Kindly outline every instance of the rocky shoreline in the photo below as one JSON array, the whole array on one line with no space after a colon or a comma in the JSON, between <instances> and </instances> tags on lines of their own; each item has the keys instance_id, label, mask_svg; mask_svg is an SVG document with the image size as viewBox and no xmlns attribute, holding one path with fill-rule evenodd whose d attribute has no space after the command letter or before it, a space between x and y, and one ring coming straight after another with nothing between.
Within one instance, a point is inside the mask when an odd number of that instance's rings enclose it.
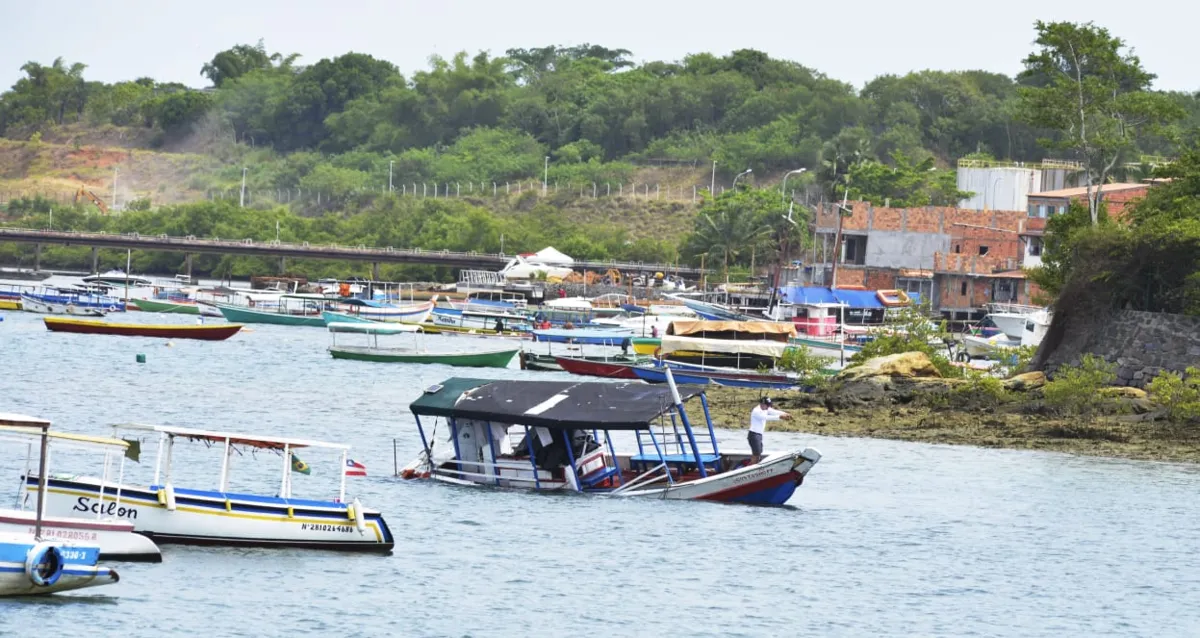
<instances>
[{"instance_id":1,"label":"rocky shoreline","mask_svg":"<svg viewBox=\"0 0 1200 638\"><path fill-rule=\"evenodd\" d=\"M1051 451L1105 457L1176 462L1200 463L1200 426L1171 422L1141 389L1110 387L1097 394L1093 417L1062 416L1047 407L1040 392L1046 378L1039 371L1005 380L1001 392L981 390L969 380L878 374L868 371L847 375L814 392L772 392L775 406L793 414L793 420L772 422L768 430L811 433L827 436L862 437L997 448ZM762 391L715 387L707 393L714 424L731 429L745 429L749 416Z\"/></svg>"}]
</instances>

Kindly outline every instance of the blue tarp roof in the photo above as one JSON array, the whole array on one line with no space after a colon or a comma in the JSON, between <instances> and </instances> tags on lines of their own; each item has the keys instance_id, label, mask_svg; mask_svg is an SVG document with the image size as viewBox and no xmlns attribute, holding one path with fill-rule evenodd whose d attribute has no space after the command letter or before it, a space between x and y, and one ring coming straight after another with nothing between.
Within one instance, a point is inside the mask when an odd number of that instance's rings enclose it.
<instances>
[{"instance_id":1,"label":"blue tarp roof","mask_svg":"<svg viewBox=\"0 0 1200 638\"><path fill-rule=\"evenodd\" d=\"M875 290L865 290L831 289L823 287L786 287L781 289L780 294L785 301L795 304L843 304L851 308L885 308L878 298ZM916 303L920 303L920 296L914 292L907 295Z\"/></svg>"}]
</instances>

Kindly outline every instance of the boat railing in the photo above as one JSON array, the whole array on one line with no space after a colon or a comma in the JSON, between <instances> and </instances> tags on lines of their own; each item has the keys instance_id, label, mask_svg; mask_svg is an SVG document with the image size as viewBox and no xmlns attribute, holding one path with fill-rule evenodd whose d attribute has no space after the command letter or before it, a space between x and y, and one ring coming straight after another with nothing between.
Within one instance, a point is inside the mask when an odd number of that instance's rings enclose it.
<instances>
[{"instance_id":1,"label":"boat railing","mask_svg":"<svg viewBox=\"0 0 1200 638\"><path fill-rule=\"evenodd\" d=\"M663 480L671 480L670 470L667 463L663 462L644 472L639 476L625 484L611 491L610 494L617 495L636 487L644 487Z\"/></svg>"},{"instance_id":2,"label":"boat railing","mask_svg":"<svg viewBox=\"0 0 1200 638\"><path fill-rule=\"evenodd\" d=\"M1033 314L1044 309L1038 306L1011 303L995 302L985 304L985 309L990 313Z\"/></svg>"}]
</instances>

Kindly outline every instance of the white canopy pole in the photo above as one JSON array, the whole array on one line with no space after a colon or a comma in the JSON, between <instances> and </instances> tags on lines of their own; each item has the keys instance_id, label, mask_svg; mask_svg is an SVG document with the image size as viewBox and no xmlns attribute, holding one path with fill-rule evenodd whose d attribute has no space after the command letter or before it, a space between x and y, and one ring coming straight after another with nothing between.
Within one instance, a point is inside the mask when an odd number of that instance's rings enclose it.
<instances>
[{"instance_id":1,"label":"white canopy pole","mask_svg":"<svg viewBox=\"0 0 1200 638\"><path fill-rule=\"evenodd\" d=\"M231 448L230 440L227 436L224 440L224 446L222 466L220 476L219 491L223 492L227 491L227 487L229 464Z\"/></svg>"},{"instance_id":2,"label":"white canopy pole","mask_svg":"<svg viewBox=\"0 0 1200 638\"><path fill-rule=\"evenodd\" d=\"M343 504L345 501L346 476L347 460L347 450L343 449L341 457L341 465L342 467L341 471L339 497L338 502Z\"/></svg>"}]
</instances>

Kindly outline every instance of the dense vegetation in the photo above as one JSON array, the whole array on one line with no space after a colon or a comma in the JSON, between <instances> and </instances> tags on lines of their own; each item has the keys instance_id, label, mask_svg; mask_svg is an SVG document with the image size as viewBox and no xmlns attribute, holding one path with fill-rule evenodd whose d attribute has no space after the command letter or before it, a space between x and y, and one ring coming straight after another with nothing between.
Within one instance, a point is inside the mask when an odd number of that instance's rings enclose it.
<instances>
[{"instance_id":1,"label":"dense vegetation","mask_svg":"<svg viewBox=\"0 0 1200 638\"><path fill-rule=\"evenodd\" d=\"M171 207L110 220L70 219L60 211L55 227L93 226L146 232L262 238L276 220L296 240L496 251L502 233L515 251L552 243L572 255L720 263L723 270L777 262L805 241L802 212L785 223L778 190L759 189L787 170L808 169L788 183L820 197L863 199L900 206L950 205L962 196L947 166L965 155L1035 162L1049 149L1058 157L1084 161L1094 183L1125 174L1142 177L1139 155L1176 156L1196 142L1200 96L1152 90L1153 76L1119 39L1093 24L1037 23L1034 49L1017 78L980 71L924 71L876 78L859 89L801 65L749 49L635 64L629 51L592 45L556 46L431 58L429 68L404 76L392 63L358 52L300 65L297 55L270 54L263 44L235 46L196 66L213 87L202 91L146 78L108 84L86 80L82 63L26 63L23 78L0 97L0 136L25 140L63 127L137 127L154 132L159 146L207 153L223 160L223 169L192 175L190 187L200 190L236 188L246 166L249 190L302 189L326 194L319 218L300 218L279 207L240 211L223 204ZM533 212L518 218L483 209L482 202L405 202L381 194L389 183L483 183L521 179L579 183L626 183L639 163L682 163L705 173L714 161L724 183L749 168L737 191L705 197L688 237L629 236L611 228L563 220L552 198L520 207ZM1051 221L1054 234L1040 281L1052 292L1061 292L1075 271L1097 277L1125 255L1112 298L1142 307L1197 311L1195 214L1183 198L1200 194L1200 187L1185 179L1157 193L1137 210L1132 229L1102 223L1095 200L1088 202L1092 224L1081 224L1077 212ZM1190 171L1195 155L1188 155L1172 171ZM15 207L18 216L37 206Z\"/></svg>"},{"instance_id":2,"label":"dense vegetation","mask_svg":"<svg viewBox=\"0 0 1200 638\"><path fill-rule=\"evenodd\" d=\"M723 57L701 52L675 62L631 63L629 51L590 45L509 50L502 56L460 53L449 59L431 58L430 67L406 77L391 63L357 52L300 66L297 55L269 54L261 42L219 52L199 69L214 87L203 92L146 78L112 84L86 81L84 64L55 60L49 67L32 61L22 67L26 76L0 97L0 135L23 140L48 127L75 124L150 127L168 147L193 145L229 156L230 171L211 178L214 183L235 184L245 163L253 189L318 188L346 192L385 185L390 166L394 183L494 181L541 177L547 156L551 181L615 182L629 177L632 162L668 159L706 167L714 160L725 180L749 167L760 177L801 167L827 191L856 164L873 164L867 172L879 180L883 165L942 166L973 152L1022 162L1040 159L1045 151L1038 141L1055 122L1049 115L1029 118L1021 90L1046 85L1047 71L1030 71L1015 79L996 73L927 71L875 78L860 90L795 62L776 59L756 50L739 50ZM1132 140L1128 153L1173 154L1173 142L1200 122L1200 102L1193 94L1153 93L1174 106L1176 117L1161 130ZM909 188L890 199L918 204L954 199L935 192L914 196ZM888 198L889 184L881 191L863 186L850 195ZM246 159L247 148L230 149L233 140L264 150ZM1131 90L1143 94L1153 76L1146 73Z\"/></svg>"}]
</instances>

